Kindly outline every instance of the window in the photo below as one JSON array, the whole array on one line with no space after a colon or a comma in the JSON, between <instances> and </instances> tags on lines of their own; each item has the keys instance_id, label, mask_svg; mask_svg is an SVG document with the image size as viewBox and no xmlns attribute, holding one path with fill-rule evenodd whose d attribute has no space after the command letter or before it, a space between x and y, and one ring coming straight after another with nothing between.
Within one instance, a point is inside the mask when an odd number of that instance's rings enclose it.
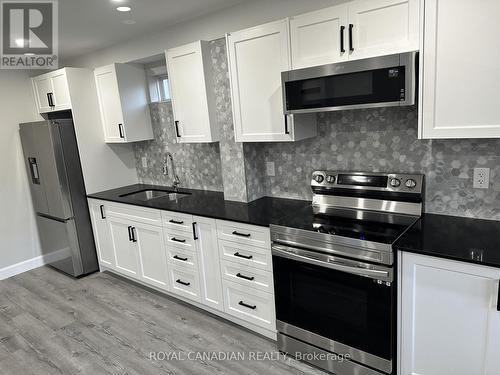
<instances>
[{"instance_id":1,"label":"window","mask_svg":"<svg viewBox=\"0 0 500 375\"><path fill-rule=\"evenodd\" d=\"M166 75L161 75L163 76L158 76L156 82L156 87L158 94L159 101L166 101L171 100L169 89L168 78Z\"/></svg>"}]
</instances>

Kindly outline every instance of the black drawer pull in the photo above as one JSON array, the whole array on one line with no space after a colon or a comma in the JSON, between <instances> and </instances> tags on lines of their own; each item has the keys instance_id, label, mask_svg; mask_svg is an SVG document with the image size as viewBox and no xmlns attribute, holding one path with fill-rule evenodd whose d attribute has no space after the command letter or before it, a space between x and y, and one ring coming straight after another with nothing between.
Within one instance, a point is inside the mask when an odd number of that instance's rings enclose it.
<instances>
[{"instance_id":1,"label":"black drawer pull","mask_svg":"<svg viewBox=\"0 0 500 375\"><path fill-rule=\"evenodd\" d=\"M188 258L183 258L176 255L174 256L173 257L173 258L181 261L185 261L184 262L188 260Z\"/></svg>"},{"instance_id":2,"label":"black drawer pull","mask_svg":"<svg viewBox=\"0 0 500 375\"><path fill-rule=\"evenodd\" d=\"M100 209L101 217L102 219L106 219L106 217L104 213L104 205L100 205Z\"/></svg>"},{"instance_id":3,"label":"black drawer pull","mask_svg":"<svg viewBox=\"0 0 500 375\"><path fill-rule=\"evenodd\" d=\"M170 239L172 240L172 241L181 243L185 243L187 241L185 240L181 240L174 237Z\"/></svg>"},{"instance_id":4,"label":"black drawer pull","mask_svg":"<svg viewBox=\"0 0 500 375\"><path fill-rule=\"evenodd\" d=\"M250 309L255 310L257 306L255 305L251 305L247 304L242 301L238 301L240 302L238 304L245 307Z\"/></svg>"},{"instance_id":5,"label":"black drawer pull","mask_svg":"<svg viewBox=\"0 0 500 375\"><path fill-rule=\"evenodd\" d=\"M248 259L249 260L253 258L253 256L251 255L248 256L240 254L241 253L237 252L233 254L235 255L233 256L239 257L244 259Z\"/></svg>"},{"instance_id":6,"label":"black drawer pull","mask_svg":"<svg viewBox=\"0 0 500 375\"><path fill-rule=\"evenodd\" d=\"M178 280L177 278L176 283L178 283L185 286L189 286L192 284L189 282L185 282L179 279Z\"/></svg>"},{"instance_id":7,"label":"black drawer pull","mask_svg":"<svg viewBox=\"0 0 500 375\"><path fill-rule=\"evenodd\" d=\"M243 237L247 237L247 238L251 236L251 234L249 233L242 233L235 231L233 231L232 234L235 235Z\"/></svg>"},{"instance_id":8,"label":"black drawer pull","mask_svg":"<svg viewBox=\"0 0 500 375\"><path fill-rule=\"evenodd\" d=\"M256 278L252 276L252 277L247 276L240 274L242 273L237 273L236 275L237 277L251 281L252 281Z\"/></svg>"},{"instance_id":9,"label":"black drawer pull","mask_svg":"<svg viewBox=\"0 0 500 375\"><path fill-rule=\"evenodd\" d=\"M169 222L175 224L180 225L184 224L184 221L177 221L172 219L170 220L169 221Z\"/></svg>"}]
</instances>

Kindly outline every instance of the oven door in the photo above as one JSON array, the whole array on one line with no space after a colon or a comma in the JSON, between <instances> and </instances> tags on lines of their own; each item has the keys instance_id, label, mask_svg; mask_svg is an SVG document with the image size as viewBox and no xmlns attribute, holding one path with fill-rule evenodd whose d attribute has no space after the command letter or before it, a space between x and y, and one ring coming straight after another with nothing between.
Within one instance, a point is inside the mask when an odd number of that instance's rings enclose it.
<instances>
[{"instance_id":1,"label":"oven door","mask_svg":"<svg viewBox=\"0 0 500 375\"><path fill-rule=\"evenodd\" d=\"M415 79L413 75L415 71L415 54L406 54L385 56L343 63L332 64L286 72L282 73L282 80L284 103L284 113L288 114L363 108L408 105L415 105Z\"/></svg>"},{"instance_id":2,"label":"oven door","mask_svg":"<svg viewBox=\"0 0 500 375\"><path fill-rule=\"evenodd\" d=\"M388 373L392 373L393 341L395 310L393 272L392 268L295 248L273 244L273 262L277 326L279 332L331 352L349 356L351 360Z\"/></svg>"}]
</instances>

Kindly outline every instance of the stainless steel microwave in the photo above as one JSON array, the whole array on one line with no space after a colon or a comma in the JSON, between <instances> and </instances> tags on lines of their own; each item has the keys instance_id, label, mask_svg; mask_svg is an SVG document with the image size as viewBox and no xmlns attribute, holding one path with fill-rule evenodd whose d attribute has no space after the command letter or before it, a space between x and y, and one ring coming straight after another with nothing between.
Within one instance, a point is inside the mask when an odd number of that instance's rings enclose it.
<instances>
[{"instance_id":1,"label":"stainless steel microwave","mask_svg":"<svg viewBox=\"0 0 500 375\"><path fill-rule=\"evenodd\" d=\"M288 114L318 112L349 109L414 105L416 100L416 94L418 67L418 52L403 53L338 63L282 72L282 82L284 113Z\"/></svg>"}]
</instances>

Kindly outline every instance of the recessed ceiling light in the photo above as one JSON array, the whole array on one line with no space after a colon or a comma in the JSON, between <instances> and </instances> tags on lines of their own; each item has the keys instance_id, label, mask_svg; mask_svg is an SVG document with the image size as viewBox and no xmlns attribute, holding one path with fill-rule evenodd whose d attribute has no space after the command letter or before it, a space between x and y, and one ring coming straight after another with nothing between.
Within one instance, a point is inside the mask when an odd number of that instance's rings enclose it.
<instances>
[{"instance_id":1,"label":"recessed ceiling light","mask_svg":"<svg viewBox=\"0 0 500 375\"><path fill-rule=\"evenodd\" d=\"M124 24L131 25L136 24L136 21L134 20L123 20L122 23Z\"/></svg>"},{"instance_id":2,"label":"recessed ceiling light","mask_svg":"<svg viewBox=\"0 0 500 375\"><path fill-rule=\"evenodd\" d=\"M131 8L127 6L119 6L121 7L117 7L116 10L120 12L127 12L131 11Z\"/></svg>"}]
</instances>

